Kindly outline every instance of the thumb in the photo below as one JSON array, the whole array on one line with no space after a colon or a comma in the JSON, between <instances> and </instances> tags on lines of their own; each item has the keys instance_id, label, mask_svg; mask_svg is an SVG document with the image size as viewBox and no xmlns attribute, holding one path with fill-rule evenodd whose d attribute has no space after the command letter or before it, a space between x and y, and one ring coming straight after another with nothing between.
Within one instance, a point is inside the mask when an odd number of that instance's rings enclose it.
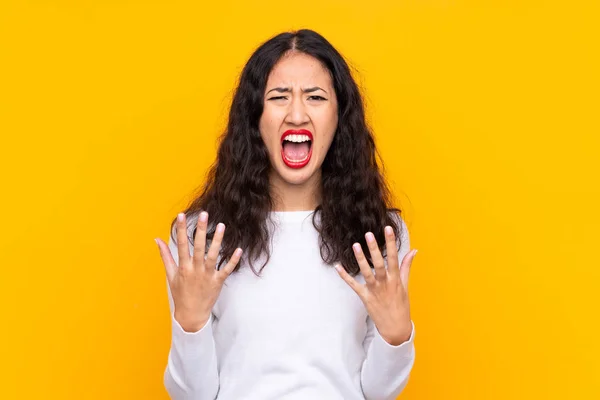
<instances>
[{"instance_id":1,"label":"thumb","mask_svg":"<svg viewBox=\"0 0 600 400\"><path fill-rule=\"evenodd\" d=\"M408 290L408 284L411 266L414 258L418 250L413 250L406 254L403 259L400 268L400 274L401 280L405 290Z\"/></svg>"},{"instance_id":2,"label":"thumb","mask_svg":"<svg viewBox=\"0 0 600 400\"><path fill-rule=\"evenodd\" d=\"M172 256L170 250L166 244L159 238L154 238L155 241L159 249L160 255L164 265L168 281L171 282L175 276L176 272L176 265Z\"/></svg>"},{"instance_id":3,"label":"thumb","mask_svg":"<svg viewBox=\"0 0 600 400\"><path fill-rule=\"evenodd\" d=\"M229 276L233 271L239 262L241 258L242 252L243 252L241 248L236 248L233 255L229 260L225 266L221 270L223 275L222 276L223 280Z\"/></svg>"}]
</instances>

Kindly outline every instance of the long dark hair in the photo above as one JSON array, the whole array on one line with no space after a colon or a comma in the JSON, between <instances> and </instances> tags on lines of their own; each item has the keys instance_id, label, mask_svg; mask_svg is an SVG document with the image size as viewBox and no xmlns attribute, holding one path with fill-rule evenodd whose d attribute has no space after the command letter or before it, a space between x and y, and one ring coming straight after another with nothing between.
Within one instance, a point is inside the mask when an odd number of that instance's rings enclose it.
<instances>
[{"instance_id":1,"label":"long dark hair","mask_svg":"<svg viewBox=\"0 0 600 400\"><path fill-rule=\"evenodd\" d=\"M258 276L270 258L268 218L274 204L270 193L269 174L271 166L267 151L258 128L263 108L265 86L270 72L279 59L290 51L303 52L318 59L331 74L338 103L338 125L331 145L322 165L321 200L313 215L312 223L318 231L321 257L328 264L339 261L353 277L360 271L351 246L356 242L360 243L372 267L372 263L364 235L369 231L373 232L380 249L385 257L384 226L389 225L393 228L398 244L402 227L399 216L400 209L391 207L391 194L377 163L378 158L383 171L383 163L376 149L373 135L366 121L362 97L348 65L342 56L323 36L308 28L276 35L258 47L247 62L240 76L230 109L227 127L221 137L216 159L208 171L206 181L199 193L185 211L188 221L205 209L209 215L207 242L214 237L216 222L224 222L226 229L221 248L218 269L240 247L253 272ZM266 253L266 259L257 274L252 261ZM174 239L175 218L171 225L171 234ZM192 236L188 237L192 243L195 236L195 226ZM236 265L236 272L242 263Z\"/></svg>"}]
</instances>

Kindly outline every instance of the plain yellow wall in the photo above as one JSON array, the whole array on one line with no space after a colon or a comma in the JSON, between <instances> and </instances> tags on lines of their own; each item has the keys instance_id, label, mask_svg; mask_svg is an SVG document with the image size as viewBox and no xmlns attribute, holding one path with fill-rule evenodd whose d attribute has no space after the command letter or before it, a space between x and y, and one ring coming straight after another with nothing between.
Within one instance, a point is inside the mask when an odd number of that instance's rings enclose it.
<instances>
[{"instance_id":1,"label":"plain yellow wall","mask_svg":"<svg viewBox=\"0 0 600 400\"><path fill-rule=\"evenodd\" d=\"M280 31L308 27L325 35L357 68L366 91L368 112L390 179L408 221L413 247L420 249L411 274L411 306L416 328L417 359L402 399L600 399L599 291L600 159L599 2L519 1L399 1L213 2L210 6L199 1L5 1L0 2L0 161L2 196L0 246L2 323L0 399L167 399L162 380L171 337L164 272L153 237L167 238L169 223L201 182L213 158L235 81L248 56L258 44Z\"/></svg>"}]
</instances>

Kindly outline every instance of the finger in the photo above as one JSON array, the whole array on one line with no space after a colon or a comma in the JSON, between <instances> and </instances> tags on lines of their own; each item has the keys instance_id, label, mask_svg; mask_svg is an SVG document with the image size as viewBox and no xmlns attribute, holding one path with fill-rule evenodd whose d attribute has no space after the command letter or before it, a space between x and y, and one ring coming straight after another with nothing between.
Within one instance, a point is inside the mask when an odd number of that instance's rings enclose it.
<instances>
[{"instance_id":1,"label":"finger","mask_svg":"<svg viewBox=\"0 0 600 400\"><path fill-rule=\"evenodd\" d=\"M204 211L200 213L197 224L196 234L194 240L194 264L195 268L202 266L204 262L205 253L206 237L207 225L208 213Z\"/></svg>"},{"instance_id":2,"label":"finger","mask_svg":"<svg viewBox=\"0 0 600 400\"><path fill-rule=\"evenodd\" d=\"M179 213L176 224L177 234L177 242L179 262L178 264L181 268L187 266L190 260L190 254L188 244L187 230L186 221L186 217L184 213Z\"/></svg>"},{"instance_id":3,"label":"finger","mask_svg":"<svg viewBox=\"0 0 600 400\"><path fill-rule=\"evenodd\" d=\"M400 274L398 263L398 251L397 247L396 240L393 230L390 226L386 226L384 230L386 239L386 252L387 268L387 272L390 277L397 280Z\"/></svg>"},{"instance_id":4,"label":"finger","mask_svg":"<svg viewBox=\"0 0 600 400\"><path fill-rule=\"evenodd\" d=\"M355 243L352 247L360 269L361 273L365 279L365 282L369 285L374 284L376 280L365 256L362 250L360 243Z\"/></svg>"},{"instance_id":5,"label":"finger","mask_svg":"<svg viewBox=\"0 0 600 400\"><path fill-rule=\"evenodd\" d=\"M171 283L176 273L176 265L169 248L161 239L157 238L155 240L158 246L160 255L164 265L167 278Z\"/></svg>"},{"instance_id":6,"label":"finger","mask_svg":"<svg viewBox=\"0 0 600 400\"><path fill-rule=\"evenodd\" d=\"M413 250L405 255L402 262L400 269L400 274L402 283L406 291L408 291L408 281L412 262L418 250Z\"/></svg>"},{"instance_id":7,"label":"finger","mask_svg":"<svg viewBox=\"0 0 600 400\"><path fill-rule=\"evenodd\" d=\"M216 264L219 253L221 247L222 239L224 234L225 226L223 223L218 223L216 229L216 231L214 235L206 258L205 267L209 268L214 269Z\"/></svg>"},{"instance_id":8,"label":"finger","mask_svg":"<svg viewBox=\"0 0 600 400\"><path fill-rule=\"evenodd\" d=\"M378 244L372 232L368 232L365 236L375 271L375 278L378 280L386 280L386 272L384 260L379 249Z\"/></svg>"},{"instance_id":9,"label":"finger","mask_svg":"<svg viewBox=\"0 0 600 400\"><path fill-rule=\"evenodd\" d=\"M335 268L340 276L357 294L362 299L363 296L364 286L358 282L351 276L347 273L345 269L339 264L335 264Z\"/></svg>"},{"instance_id":10,"label":"finger","mask_svg":"<svg viewBox=\"0 0 600 400\"><path fill-rule=\"evenodd\" d=\"M222 272L222 279L225 280L233 271L238 263L240 259L242 254L242 250L241 248L237 248L228 262L223 269L219 272Z\"/></svg>"}]
</instances>

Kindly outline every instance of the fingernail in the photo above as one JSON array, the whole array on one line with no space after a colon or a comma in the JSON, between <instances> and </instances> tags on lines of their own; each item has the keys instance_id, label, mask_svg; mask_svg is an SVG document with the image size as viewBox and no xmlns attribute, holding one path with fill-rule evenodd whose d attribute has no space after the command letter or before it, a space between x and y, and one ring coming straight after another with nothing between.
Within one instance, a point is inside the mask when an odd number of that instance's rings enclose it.
<instances>
[{"instance_id":1,"label":"fingernail","mask_svg":"<svg viewBox=\"0 0 600 400\"><path fill-rule=\"evenodd\" d=\"M413 257L417 254L418 250L415 250L413 254Z\"/></svg>"},{"instance_id":2,"label":"fingernail","mask_svg":"<svg viewBox=\"0 0 600 400\"><path fill-rule=\"evenodd\" d=\"M390 226L386 226L385 231L386 234L388 235L392 235L393 231L391 227Z\"/></svg>"},{"instance_id":3,"label":"fingernail","mask_svg":"<svg viewBox=\"0 0 600 400\"><path fill-rule=\"evenodd\" d=\"M368 242L372 242L374 239L374 235L370 232L369 231L366 235L366 238Z\"/></svg>"},{"instance_id":4,"label":"fingernail","mask_svg":"<svg viewBox=\"0 0 600 400\"><path fill-rule=\"evenodd\" d=\"M224 229L224 225L223 223L219 223L217 226L217 232L221 233Z\"/></svg>"},{"instance_id":5,"label":"fingernail","mask_svg":"<svg viewBox=\"0 0 600 400\"><path fill-rule=\"evenodd\" d=\"M158 240L155 238L154 240L157 245L159 245Z\"/></svg>"},{"instance_id":6,"label":"fingernail","mask_svg":"<svg viewBox=\"0 0 600 400\"><path fill-rule=\"evenodd\" d=\"M179 213L177 219L178 217L178 221L181 222L183 221L184 217L184 213Z\"/></svg>"},{"instance_id":7,"label":"fingernail","mask_svg":"<svg viewBox=\"0 0 600 400\"><path fill-rule=\"evenodd\" d=\"M206 222L207 220L207 212L203 212L205 211L201 212L200 217L200 221L202 222Z\"/></svg>"}]
</instances>

